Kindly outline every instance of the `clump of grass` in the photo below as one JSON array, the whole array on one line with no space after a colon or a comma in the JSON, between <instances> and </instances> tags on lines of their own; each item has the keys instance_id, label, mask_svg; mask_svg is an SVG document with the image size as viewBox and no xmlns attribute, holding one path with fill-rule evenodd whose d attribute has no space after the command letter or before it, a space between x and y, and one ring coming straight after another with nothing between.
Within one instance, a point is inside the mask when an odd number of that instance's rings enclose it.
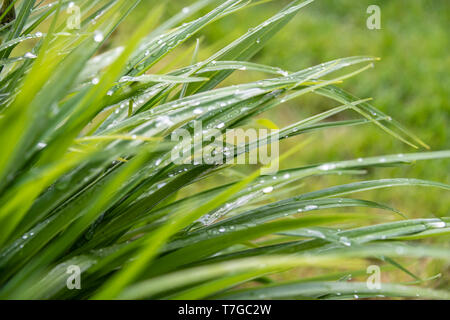
<instances>
[{"instance_id":1,"label":"clump of grass","mask_svg":"<svg viewBox=\"0 0 450 320\"><path fill-rule=\"evenodd\" d=\"M280 129L281 139L303 135L309 132L340 127L372 124L414 148L427 146L397 122L367 102L340 89L336 84L371 67L377 59L370 57L353 57L340 59L294 72L247 62L310 1L293 1L284 9L208 58L196 63L200 43L196 42L192 64L156 75L150 73L152 68L177 48L186 43L208 24L241 10L250 10L256 2L237 0L218 1L200 0L165 22L158 23L164 7L156 7L123 46L98 53L102 46L122 21L138 4L138 0L96 0L58 1L49 5L27 0L15 3L16 17L2 26L0 117L0 297L4 299L89 299L314 298L389 297L411 297L450 298L449 292L416 285L385 284L379 289L370 289L362 282L339 281L346 274L364 272L369 257L415 277L415 284L424 281L397 262L397 258L429 257L449 261L447 248L409 242L448 234L450 218L409 220L405 218L384 224L368 225L369 214L343 213L338 209L360 207L399 213L394 208L375 202L343 197L368 190L400 186L422 186L449 189L448 185L431 181L402 178L356 182L304 193L295 188L305 179L321 175L360 175L368 168L450 157L450 151L424 152L337 161L284 170L269 178L258 171L243 178L229 165L178 165L171 161L171 133L178 128L190 128L193 120L201 120L204 126L224 130L249 124L259 114L305 94L317 94L339 102L340 106ZM306 276L281 283L271 280L270 276L299 266L331 271L318 277ZM255 82L218 87L236 69L256 70L267 74L267 78ZM62 11L75 4L84 12L79 31L68 29ZM82 272L82 290L69 290L66 286L68 266L78 266ZM218 182L215 187L193 195L178 193L188 187L202 183L207 177ZM29 53L14 57L16 45L38 38ZM351 110L360 118L330 122L331 116ZM236 177L232 183L221 185L221 173ZM255 287L243 289L240 284L263 283ZM2 13L6 16L15 6L9 6ZM335 274L334 269L339 265L343 273Z\"/></svg>"}]
</instances>

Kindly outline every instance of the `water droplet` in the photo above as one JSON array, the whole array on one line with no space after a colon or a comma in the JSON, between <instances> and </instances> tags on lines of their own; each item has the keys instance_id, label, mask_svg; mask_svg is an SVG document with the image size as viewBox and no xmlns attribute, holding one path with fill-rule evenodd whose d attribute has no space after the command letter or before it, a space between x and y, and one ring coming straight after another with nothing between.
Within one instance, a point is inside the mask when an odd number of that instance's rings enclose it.
<instances>
[{"instance_id":1,"label":"water droplet","mask_svg":"<svg viewBox=\"0 0 450 320\"><path fill-rule=\"evenodd\" d=\"M159 189L163 188L166 184L167 183L161 183L157 185L158 190Z\"/></svg>"},{"instance_id":2,"label":"water droplet","mask_svg":"<svg viewBox=\"0 0 450 320\"><path fill-rule=\"evenodd\" d=\"M24 56L24 57L30 59L34 59L38 57L34 54L30 52L27 52Z\"/></svg>"},{"instance_id":3,"label":"water droplet","mask_svg":"<svg viewBox=\"0 0 450 320\"><path fill-rule=\"evenodd\" d=\"M437 228L444 228L446 227L446 223L443 221L439 221L441 222L432 222L428 224L430 227Z\"/></svg>"},{"instance_id":4,"label":"water droplet","mask_svg":"<svg viewBox=\"0 0 450 320\"><path fill-rule=\"evenodd\" d=\"M97 30L94 34L94 41L98 43L102 42L104 40L104 36L102 32L98 31Z\"/></svg>"},{"instance_id":5,"label":"water droplet","mask_svg":"<svg viewBox=\"0 0 450 320\"><path fill-rule=\"evenodd\" d=\"M339 242L340 242L346 246L351 246L351 241L346 237L340 237Z\"/></svg>"},{"instance_id":6,"label":"water droplet","mask_svg":"<svg viewBox=\"0 0 450 320\"><path fill-rule=\"evenodd\" d=\"M322 165L318 168L323 171L327 171L332 170L336 168L336 165L334 164L326 164Z\"/></svg>"},{"instance_id":7,"label":"water droplet","mask_svg":"<svg viewBox=\"0 0 450 320\"><path fill-rule=\"evenodd\" d=\"M263 193L268 194L273 192L274 188L271 186L269 187L268 187L264 189L263 188Z\"/></svg>"}]
</instances>

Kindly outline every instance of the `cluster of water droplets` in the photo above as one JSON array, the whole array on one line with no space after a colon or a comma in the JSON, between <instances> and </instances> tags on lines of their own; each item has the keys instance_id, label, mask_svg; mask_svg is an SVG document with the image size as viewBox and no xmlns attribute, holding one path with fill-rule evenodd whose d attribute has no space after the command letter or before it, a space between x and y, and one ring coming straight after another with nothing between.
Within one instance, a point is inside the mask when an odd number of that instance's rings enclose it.
<instances>
[{"instance_id":1,"label":"cluster of water droplets","mask_svg":"<svg viewBox=\"0 0 450 320\"><path fill-rule=\"evenodd\" d=\"M0 49L2 50L13 46L17 44L27 40L32 39L42 38L45 35L41 32L36 32L36 33L23 36L15 38L0 45Z\"/></svg>"},{"instance_id":2,"label":"cluster of water droplets","mask_svg":"<svg viewBox=\"0 0 450 320\"><path fill-rule=\"evenodd\" d=\"M255 194L247 194L240 197L233 201L227 203L212 212L205 215L200 218L197 222L199 222L205 226L211 225L221 218L223 217L232 211L249 203L255 198Z\"/></svg>"}]
</instances>

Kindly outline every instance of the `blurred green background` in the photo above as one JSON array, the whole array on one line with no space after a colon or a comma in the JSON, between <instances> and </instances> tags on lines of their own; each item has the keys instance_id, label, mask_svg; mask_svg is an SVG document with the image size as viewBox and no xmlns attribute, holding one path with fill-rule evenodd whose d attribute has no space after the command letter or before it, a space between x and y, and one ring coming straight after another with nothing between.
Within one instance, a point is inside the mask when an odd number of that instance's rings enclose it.
<instances>
[{"instance_id":1,"label":"blurred green background","mask_svg":"<svg viewBox=\"0 0 450 320\"><path fill-rule=\"evenodd\" d=\"M377 56L382 59L375 67L345 82L340 86L362 98L373 97L374 105L402 123L429 144L432 150L449 149L450 101L450 36L450 0L318 0L303 9L252 61L280 67L294 71L337 58L359 55ZM372 125L330 130L314 135L315 140L300 153L292 157L282 165L292 167L310 163L348 159L385 154L415 152L412 148L394 139ZM269 17L288 4L288 0L274 0L249 8L211 24L197 36L202 40L200 58L205 58ZM412 188L398 188L368 193L367 197L387 202L401 210L411 217L449 216L450 200L446 192L434 189ZM450 165L447 160L421 162L408 167L379 169L369 173L371 178L407 177L433 180L450 183ZM335 105L332 101L309 95L272 111L264 116L281 126L294 122ZM129 35L135 26L158 2L150 0L143 2L116 36L118 40ZM366 25L368 6L374 4L381 8L381 30L369 30ZM349 178L310 179L306 187L309 191L325 184L344 183ZM194 1L167 1L167 16L173 15ZM228 83L250 81L256 79L254 74L238 71L229 79ZM190 61L191 48L187 46L182 50L176 51L168 61L186 54L184 64ZM283 143L284 150L299 142L299 138ZM344 114L338 117L352 116Z\"/></svg>"}]
</instances>

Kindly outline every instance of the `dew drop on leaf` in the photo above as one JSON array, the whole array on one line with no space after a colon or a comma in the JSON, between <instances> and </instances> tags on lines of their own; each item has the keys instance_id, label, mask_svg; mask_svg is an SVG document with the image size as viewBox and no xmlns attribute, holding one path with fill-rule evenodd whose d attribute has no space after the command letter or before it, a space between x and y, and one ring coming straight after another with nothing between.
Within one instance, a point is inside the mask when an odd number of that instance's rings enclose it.
<instances>
[{"instance_id":1,"label":"dew drop on leaf","mask_svg":"<svg viewBox=\"0 0 450 320\"><path fill-rule=\"evenodd\" d=\"M30 52L28 52L23 56L26 58L31 59L35 59L37 56L34 54Z\"/></svg>"},{"instance_id":2,"label":"dew drop on leaf","mask_svg":"<svg viewBox=\"0 0 450 320\"><path fill-rule=\"evenodd\" d=\"M98 43L102 42L104 39L103 33L99 31L96 31L94 34L94 41Z\"/></svg>"},{"instance_id":3,"label":"dew drop on leaf","mask_svg":"<svg viewBox=\"0 0 450 320\"><path fill-rule=\"evenodd\" d=\"M274 188L271 186L269 187L268 187L264 189L263 188L263 193L268 194L273 192Z\"/></svg>"}]
</instances>

